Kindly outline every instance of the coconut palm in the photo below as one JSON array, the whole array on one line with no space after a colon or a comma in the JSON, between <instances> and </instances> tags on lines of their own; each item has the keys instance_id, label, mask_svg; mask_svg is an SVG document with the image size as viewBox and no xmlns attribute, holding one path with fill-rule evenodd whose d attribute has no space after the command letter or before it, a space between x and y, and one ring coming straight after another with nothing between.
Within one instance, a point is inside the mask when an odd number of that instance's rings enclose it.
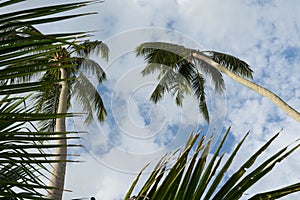
<instances>
[{"instance_id":1,"label":"coconut palm","mask_svg":"<svg viewBox=\"0 0 300 200\"><path fill-rule=\"evenodd\" d=\"M36 125L32 122L51 121L71 116L70 114L50 112L44 113L45 107L38 109L31 106L27 106L28 93L35 92L51 91L52 87L59 85L60 77L56 79L43 78L39 80L34 78L29 83L27 80L34 77L33 75L38 73L47 74L49 71L58 70L62 68L70 74L70 68L76 66L80 63L80 58L61 57L57 60L48 58L54 58L54 55L61 55L64 47L74 44L78 51L91 52L92 50L86 51L83 47L84 42L79 43L73 43L79 39L85 37L84 33L50 34L45 35L40 33L33 28L33 25L43 24L86 15L87 14L64 15L60 17L51 17L47 15L56 14L89 5L97 1L86 1L23 10L1 14L0 19L0 134L0 197L7 199L41 199L45 198L45 189L55 189L44 184L51 172L48 165L57 162L64 163L68 160L57 157L59 154L44 152L56 148L70 146L61 142L71 138L66 136L67 132L51 132L43 130L36 130ZM6 6L16 4L24 0L5 0L0 3L1 8ZM55 144L48 144L49 141L58 141L61 143ZM48 137L53 134L56 137ZM83 60L80 64L84 65ZM90 46L91 49L97 49Z\"/></svg>"},{"instance_id":2,"label":"coconut palm","mask_svg":"<svg viewBox=\"0 0 300 200\"><path fill-rule=\"evenodd\" d=\"M50 61L55 63L54 65L50 66L46 72L42 74L41 80L54 82L46 87L40 88L39 93L34 96L36 111L52 114L56 113L59 114L66 113L70 105L70 97L75 96L79 103L81 103L82 107L87 114L85 122L90 123L93 118L93 112L95 111L99 121L103 121L106 116L106 111L104 107L102 99L95 87L84 74L94 75L98 84L102 83L106 76L100 65L88 57L92 54L101 55L104 59L108 60L108 47L100 41L94 41L84 40L86 41L74 42L65 47L55 47L56 51L45 58ZM61 199L64 188L64 182L66 166L65 162L53 163L53 176L50 185L59 189L49 190L49 197L52 199ZM66 118L58 118L45 121L42 125L41 130L44 130L58 132L66 132ZM62 148L57 148L56 154L59 155L58 160L66 160L67 154L67 146L66 140L61 140L57 143L65 147ZM26 38L29 30L31 34L40 35L43 34L33 27L21 27L22 34L17 37ZM12 82L23 82L35 78L32 74L9 80ZM34 60L24 63L27 64L34 65L35 63L41 61ZM14 64L9 67L17 67ZM59 137L67 137L64 134ZM56 81L59 80L59 85Z\"/></svg>"},{"instance_id":3,"label":"coconut palm","mask_svg":"<svg viewBox=\"0 0 300 200\"><path fill-rule=\"evenodd\" d=\"M231 55L226 54L214 51L200 51L187 48L183 46L169 43L159 42L142 43L136 50L137 56L144 56L144 57L148 64L142 72L143 75L147 75L156 71L159 71L159 82L151 96L151 100L156 103L162 98L165 92L170 92L171 94L176 96L176 103L181 107L184 96L193 92L199 102L200 111L208 122L209 120L209 115L206 104L205 95L205 80L202 73L210 75L215 86L215 90L218 92L222 92L225 88L224 82L222 76L222 72L239 83L270 99L275 104L290 116L300 122L300 113L290 106L274 93L267 89L254 83L247 79L248 78L252 79L252 71L249 65L245 62Z\"/></svg>"},{"instance_id":4,"label":"coconut palm","mask_svg":"<svg viewBox=\"0 0 300 200\"><path fill-rule=\"evenodd\" d=\"M37 107L49 112L61 114L62 113L66 113L70 103L70 96L75 96L79 103L81 103L82 107L88 114L85 121L88 124L93 118L93 112L95 111L99 121L103 121L106 116L106 111L101 97L94 86L85 75L83 72L86 72L96 76L97 84L100 84L105 78L105 74L99 64L89 58L90 53L100 54L103 58L108 59L108 49L106 45L100 41L88 41L88 40L75 45L71 45L66 48L61 48L61 52L53 54L53 56L50 60L57 62L58 68L61 64L60 60L64 61L65 59L72 58L68 65L72 66L68 68L60 68L47 71L42 78L51 80L56 79L60 79L60 85L56 85L46 90L42 89L40 94L36 95L37 103ZM53 186L59 188L56 190L51 190L49 197L53 199L61 199L64 186L64 182L66 166L65 162L54 163L53 177L51 181ZM55 120L50 121L50 126L47 124L48 127L55 126L55 132L66 132L66 118L58 118ZM58 160L66 160L67 150L66 140L62 140L60 141L64 148L58 148L56 153L59 155ZM73 54L77 54L77 56L72 57Z\"/></svg>"},{"instance_id":5,"label":"coconut palm","mask_svg":"<svg viewBox=\"0 0 300 200\"><path fill-rule=\"evenodd\" d=\"M184 199L195 200L236 200L241 198L245 192L260 180L267 174L279 163L295 151L300 145L299 140L281 149L272 156L259 164L257 160L267 149L280 133L278 133L268 141L249 158L231 175L225 173L229 170L232 163L239 150L249 133L238 143L226 161L222 161L224 158L224 153L220 153L223 145L230 130L229 128L215 151L209 156L211 139L205 144L204 136L199 140L199 133L195 135L191 135L184 149L178 155L178 152L168 154L164 156L150 174L149 177L136 195L131 196L134 189L135 188L143 170L138 175L132 184L124 199L127 200L152 200L156 199L165 200L180 200ZM292 193L300 191L300 183L296 183L276 190L255 194L249 199L253 200L264 199L276 199Z\"/></svg>"}]
</instances>

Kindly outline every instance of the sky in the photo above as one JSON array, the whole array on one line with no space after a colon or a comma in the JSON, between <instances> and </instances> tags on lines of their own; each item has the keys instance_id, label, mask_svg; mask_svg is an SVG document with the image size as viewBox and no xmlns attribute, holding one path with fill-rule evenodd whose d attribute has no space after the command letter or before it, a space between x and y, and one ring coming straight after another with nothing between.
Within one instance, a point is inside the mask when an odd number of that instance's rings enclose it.
<instances>
[{"instance_id":1,"label":"sky","mask_svg":"<svg viewBox=\"0 0 300 200\"><path fill-rule=\"evenodd\" d=\"M172 96L168 95L156 105L149 101L150 94L157 83L156 74L142 78L140 71L146 66L142 59L135 56L134 50L141 42L158 41L177 43L194 49L220 51L236 56L250 64L254 72L254 82L273 91L295 109L300 111L300 14L300 2L296 0L232 0L224 1L212 0L208 1L198 0L122 0L107 0L102 3L83 8L76 12L96 11L98 14L39 27L43 32L94 31L92 39L104 41L110 47L110 60L106 62L99 58L95 57L107 74L107 80L98 89L103 99L108 112L108 117L105 123L92 122L88 127L82 122L85 118L77 118L68 121L69 129L89 131L82 135L81 143L85 146L85 150L72 151L81 154L80 160L84 163L68 163L66 183L66 188L74 192L64 193L64 199L68 199L93 196L102 200L122 199L139 171L150 161L148 172L161 156L183 146L192 131L200 131L208 137L214 135L214 144L230 125L231 131L225 150L227 154L231 152L233 146L239 142L247 131L251 132L237 156L229 173L233 172L250 155L276 133L282 129L280 136L262 157L266 158L281 148L299 138L300 124L278 108L268 99L224 76L226 90L222 95L214 93L209 77L207 77L208 86L206 89L207 99L212 121L208 125L198 111L197 103L193 97L187 96L181 109L177 107ZM247 192L243 199L247 199L255 194L297 182L300 178L300 153L297 151L277 165L273 171ZM55 2L51 0L44 1L29 0L26 5L45 5ZM282 199L294 200L300 199L300 194L294 194ZM72 111L80 110L77 102L73 101Z\"/></svg>"}]
</instances>

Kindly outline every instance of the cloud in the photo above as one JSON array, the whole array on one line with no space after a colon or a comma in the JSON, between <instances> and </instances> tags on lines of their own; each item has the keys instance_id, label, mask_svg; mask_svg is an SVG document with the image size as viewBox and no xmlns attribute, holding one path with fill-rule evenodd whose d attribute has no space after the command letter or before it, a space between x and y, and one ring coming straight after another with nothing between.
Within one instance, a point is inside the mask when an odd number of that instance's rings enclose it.
<instances>
[{"instance_id":1,"label":"cloud","mask_svg":"<svg viewBox=\"0 0 300 200\"><path fill-rule=\"evenodd\" d=\"M103 3L82 9L81 11L98 11L100 14L71 20L49 26L38 26L44 32L58 32L90 30L98 30L93 39L103 40L109 45L111 52L109 64L97 59L108 74L108 80L99 89L110 114L104 125L94 122L88 127L82 124L79 117L76 123L76 129L89 131L82 141L91 154L84 153L82 158L86 163L68 165L66 189L74 189L74 193L66 193L64 199L95 196L99 199L109 200L123 197L135 175L126 173L124 171L136 172L151 160L153 164L159 156L168 151L183 145L191 130L203 128L208 134L232 126L231 142L236 144L249 129L251 133L237 159L236 166L276 132L283 128L283 132L270 150L266 152L266 157L298 138L300 127L299 123L290 118L267 99L225 77L226 91L217 102L214 93L208 91L208 98L212 111L213 119L220 118L208 126L199 114L195 99L187 98L182 109L177 108L170 95L156 106L148 102L150 90L156 83L156 76L143 78L137 74L144 65L141 58L136 58L133 51L139 43L146 41L161 41L176 42L193 48L217 50L232 54L248 62L254 70L254 81L275 92L295 108L300 111L300 78L299 57L300 41L299 35L300 19L298 13L300 6L298 0L288 0L284 1L232 0L221 3L216 0L207 1L201 0L169 0L165 1L129 0L122 1L108 0ZM248 192L249 196L254 193L295 182L299 180L299 152L296 152L276 167L274 171L256 186ZM40 1L26 1L27 5L40 5ZM299 199L299 194L295 194L287 199ZM170 144L163 149L162 144ZM164 27L174 30L167 31Z\"/></svg>"},{"instance_id":2,"label":"cloud","mask_svg":"<svg viewBox=\"0 0 300 200\"><path fill-rule=\"evenodd\" d=\"M203 121L197 112L195 102L192 98L185 101L180 113L171 97L166 99L157 106L163 106L163 114L166 118L159 119L143 112L153 110L161 108L148 103L144 104L151 85L155 79L150 77L145 79L138 76L139 67L143 64L141 60L135 58L133 51L138 43L151 40L173 41L167 33L162 31L157 35L147 29L136 30L136 28L153 27L168 27L193 38L187 44L195 48L203 47L229 53L246 60L254 70L254 81L274 91L299 110L299 63L299 59L294 50L298 49L299 39L299 16L295 14L299 4L292 1L287 2L273 1L228 1L221 6L219 1L150 1L115 1L111 0L99 5L100 14L94 21L94 26L104 30L96 34L97 39L104 39L110 46L112 55L107 70L112 85L108 86L113 90L113 109L117 109L114 115L120 126L131 133L145 137L151 135L160 122L166 120L170 124L163 129L163 133L145 141L138 141L123 134L118 135L117 144L110 147L100 160L115 166L121 165L123 169L135 171L143 166L147 161L155 159L157 155L148 155L144 159L138 156L137 151L146 152L151 152L170 140L178 129L182 130L173 141L174 145L164 151L173 149L183 143L185 136L183 132L189 133L194 127L184 125L189 122L193 124ZM237 158L236 166L262 145L265 141L282 128L283 132L270 150L267 151L265 157L269 156L298 137L299 124L290 118L267 99L229 79L224 76L227 89L224 96L226 100L224 108L227 114L224 122L217 121L216 125L220 124L225 127L232 126L231 140L228 148L238 142L247 131L251 131L250 135ZM127 189L134 176L117 173L98 164L96 169L86 167L90 171L99 171L100 175L92 184L97 185L94 190L98 198L105 199L121 198ZM248 192L248 197L255 193L294 183L299 175L297 174L299 153L295 153L277 166L269 176ZM104 132L108 133L112 131L113 123L105 128ZM137 87L151 82L144 91ZM298 199L300 195L294 194L288 199ZM120 105L121 99L128 99L131 94L130 100ZM214 100L214 94L210 94L210 101ZM225 103L220 99L219 108ZM145 128L150 120L149 129ZM131 95L134 89L137 95ZM71 169L70 174L77 174ZM129 77L135 77L135 82ZM175 113L181 114L179 118Z\"/></svg>"}]
</instances>

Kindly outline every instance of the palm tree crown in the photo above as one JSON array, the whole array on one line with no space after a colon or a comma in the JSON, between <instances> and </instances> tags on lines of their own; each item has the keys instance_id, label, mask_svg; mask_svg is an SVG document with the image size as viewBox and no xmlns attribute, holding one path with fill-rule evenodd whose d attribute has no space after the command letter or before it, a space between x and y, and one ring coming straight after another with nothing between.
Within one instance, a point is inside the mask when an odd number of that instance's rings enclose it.
<instances>
[{"instance_id":1,"label":"palm tree crown","mask_svg":"<svg viewBox=\"0 0 300 200\"><path fill-rule=\"evenodd\" d=\"M94 111L99 121L104 121L107 113L100 95L93 83L87 77L87 75L92 75L95 79L97 85L102 83L106 78L106 74L99 64L93 60L89 58L92 53L99 55L106 60L108 60L108 56L109 50L106 44L105 44L100 41L90 41L88 40L61 48L59 53L52 54L49 59L59 63L61 59L70 59L69 67L65 68L70 95L68 98L68 109L70 105L70 97L74 96L82 106L87 115L85 122L90 123L93 118ZM57 111L59 100L59 94L61 89L60 85L55 83L49 88L40 90L40 93L34 96L37 110L42 110L49 113L57 113ZM60 68L55 67L47 71L42 77L43 80L59 80L61 77L61 73ZM50 130L54 130L55 124L55 120L42 124L42 129L50 128Z\"/></svg>"},{"instance_id":2,"label":"palm tree crown","mask_svg":"<svg viewBox=\"0 0 300 200\"><path fill-rule=\"evenodd\" d=\"M231 78L247 87L268 98L280 108L296 120L300 122L300 113L290 106L279 97L271 91L252 82L247 79L252 79L253 75L253 71L247 63L231 55L214 51L201 51L190 49L180 45L161 42L150 42L139 45L136 50L137 56L143 56L147 63L147 65L142 72L143 75L147 75L156 71L160 72L158 76L159 82L151 96L150 99L156 103L162 98L166 91L175 96L176 104L181 107L184 96L193 92L199 103L199 108L205 119L209 122L209 114L206 103L205 96L205 80L202 73L209 74L215 87L216 92L223 92L225 88L224 79L223 81L222 73L227 75Z\"/></svg>"}]
</instances>

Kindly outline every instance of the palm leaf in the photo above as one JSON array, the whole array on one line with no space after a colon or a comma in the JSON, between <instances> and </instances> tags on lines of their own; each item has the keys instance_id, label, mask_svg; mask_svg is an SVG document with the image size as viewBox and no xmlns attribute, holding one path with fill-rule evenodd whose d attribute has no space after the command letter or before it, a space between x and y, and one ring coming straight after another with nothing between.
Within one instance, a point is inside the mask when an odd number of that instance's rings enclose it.
<instances>
[{"instance_id":1,"label":"palm leaf","mask_svg":"<svg viewBox=\"0 0 300 200\"><path fill-rule=\"evenodd\" d=\"M40 120L44 118L52 118L58 116L51 116L44 114L36 114L29 111L34 109L25 109L23 105L26 98L10 98L7 96L0 101L0 111L1 109L0 118L1 123L0 130L0 177L0 197L11 198L31 198L44 199L40 189L50 189L41 180L37 175L41 170L42 167L44 175L50 172L45 167L41 166L53 162L58 162L52 159L57 155L50 153L43 153L43 149L50 149L62 146L60 145L40 144L41 141L47 142L51 140L58 140L59 138L54 138L49 139L49 135L53 132L41 132L39 133L33 132L29 129L24 127L24 123L19 123L24 120L27 121ZM68 138L60 138L61 139L77 139L77 137L70 137ZM53 133L57 135L62 133Z\"/></svg>"},{"instance_id":2,"label":"palm leaf","mask_svg":"<svg viewBox=\"0 0 300 200\"><path fill-rule=\"evenodd\" d=\"M82 72L79 72L79 74L73 86L72 90L76 97L78 101L82 106L82 107L86 112L87 116L85 120L85 123L90 123L93 118L93 111L96 111L96 114L99 121L103 121L106 117L107 113L105 108L101 97L96 89L93 85Z\"/></svg>"},{"instance_id":3,"label":"palm leaf","mask_svg":"<svg viewBox=\"0 0 300 200\"><path fill-rule=\"evenodd\" d=\"M208 53L208 56L213 60L221 65L225 67L236 74L241 75L239 76L246 77L252 79L253 79L252 73L253 73L252 69L250 67L245 61L241 60L238 58L231 55L219 52L213 51L204 51L204 53Z\"/></svg>"},{"instance_id":4,"label":"palm leaf","mask_svg":"<svg viewBox=\"0 0 300 200\"><path fill-rule=\"evenodd\" d=\"M109 49L107 45L101 41L95 40L97 41L93 41L87 40L83 42L76 46L74 46L75 50L75 51L80 57L87 58L92 54L99 55L107 61L108 61L109 55Z\"/></svg>"},{"instance_id":5,"label":"palm leaf","mask_svg":"<svg viewBox=\"0 0 300 200\"><path fill-rule=\"evenodd\" d=\"M249 199L250 200L260 200L277 199L283 197L289 194L291 194L295 192L299 192L300 190L300 183L296 183L296 184L291 185L280 189L267 192L263 193L261 193L257 194Z\"/></svg>"},{"instance_id":6,"label":"palm leaf","mask_svg":"<svg viewBox=\"0 0 300 200\"><path fill-rule=\"evenodd\" d=\"M208 109L206 104L205 93L205 80L202 75L198 72L196 71L194 74L194 76L191 82L193 90L194 90L194 94L198 102L199 109L201 113L202 113L206 121L209 122L209 114Z\"/></svg>"},{"instance_id":7,"label":"palm leaf","mask_svg":"<svg viewBox=\"0 0 300 200\"><path fill-rule=\"evenodd\" d=\"M208 157L209 148L210 148L209 142L203 146L203 137L199 142L190 160L188 155L191 154L193 148L199 136L198 134L190 138L186 146L183 151L177 159L175 163L169 163L172 159L169 153L168 159L164 158L153 171L141 191L135 199L150 199L171 200L192 199L196 200L203 199L207 200L210 199L226 200L239 199L245 191L272 170L276 163L284 159L299 148L300 144L296 144L289 151L287 146L279 151L270 158L266 160L246 176L243 178L246 169L250 167L256 163L256 159L268 148L278 135L277 134L272 138L248 159L234 174L229 176L229 179L225 178L226 171L230 168L231 164L242 144L245 140L248 133L235 148L225 163L221 167L221 161L224 154L220 155L220 151L229 133L228 129L222 140L211 158ZM272 191L255 195L250 199L264 199L281 197L300 190L300 185L297 183ZM134 182L135 186L140 174ZM130 195L134 189L131 186ZM155 189L150 192L148 191L153 187ZM205 164L211 159L208 165ZM242 177L242 181L237 181ZM128 200L129 192L126 197ZM297 139L296 143L300 143Z\"/></svg>"},{"instance_id":8,"label":"palm leaf","mask_svg":"<svg viewBox=\"0 0 300 200\"><path fill-rule=\"evenodd\" d=\"M163 98L165 92L171 93L171 95L175 96L175 101L178 106L182 106L184 97L189 94L190 94L192 90L199 103L199 110L203 115L205 119L209 122L209 116L207 107L205 99L205 82L202 76L196 67L191 61L190 56L190 50L182 46L168 43L154 42L152 43L144 43L137 47L136 52L136 56L144 56L145 61L147 62L147 66L141 72L143 76L159 71L160 72L158 76L159 83L158 84L151 95L150 100L156 103ZM219 80L218 87L223 84Z\"/></svg>"},{"instance_id":9,"label":"palm leaf","mask_svg":"<svg viewBox=\"0 0 300 200\"><path fill-rule=\"evenodd\" d=\"M225 88L225 83L222 75L220 71L219 71L215 68L205 62L201 60L193 59L193 60L196 64L194 65L198 65L199 70L204 72L205 74L209 75L212 79L212 83L214 84L216 92L220 93L224 92Z\"/></svg>"}]
</instances>

